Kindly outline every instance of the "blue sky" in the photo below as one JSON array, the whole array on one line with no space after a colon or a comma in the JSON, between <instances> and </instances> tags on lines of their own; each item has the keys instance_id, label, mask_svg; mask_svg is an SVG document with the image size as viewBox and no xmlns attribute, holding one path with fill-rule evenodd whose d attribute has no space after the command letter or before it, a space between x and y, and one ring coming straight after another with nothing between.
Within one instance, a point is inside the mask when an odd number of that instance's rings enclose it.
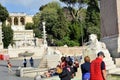
<instances>
[{"instance_id":1,"label":"blue sky","mask_svg":"<svg viewBox=\"0 0 120 80\"><path fill-rule=\"evenodd\" d=\"M24 12L28 14L33 15L37 12L39 11L39 7L42 5L44 5L50 2L55 1L60 1L58 0L0 0L0 3L5 7L7 7L5 8L9 11L7 12Z\"/></svg>"}]
</instances>

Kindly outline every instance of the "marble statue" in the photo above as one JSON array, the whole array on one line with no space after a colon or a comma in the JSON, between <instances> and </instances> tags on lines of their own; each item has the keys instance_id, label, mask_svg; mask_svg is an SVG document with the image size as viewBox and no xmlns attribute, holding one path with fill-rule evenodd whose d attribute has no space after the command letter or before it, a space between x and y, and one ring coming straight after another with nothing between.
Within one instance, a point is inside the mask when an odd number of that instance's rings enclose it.
<instances>
[{"instance_id":1,"label":"marble statue","mask_svg":"<svg viewBox=\"0 0 120 80\"><path fill-rule=\"evenodd\" d=\"M93 59L96 58L96 54L100 51L103 51L107 57L110 57L110 54L107 48L106 47L105 43L98 41L97 36L96 34L92 34L90 35L89 36L89 42L85 43L84 48L83 55L86 56L88 55L89 56Z\"/></svg>"}]
</instances>

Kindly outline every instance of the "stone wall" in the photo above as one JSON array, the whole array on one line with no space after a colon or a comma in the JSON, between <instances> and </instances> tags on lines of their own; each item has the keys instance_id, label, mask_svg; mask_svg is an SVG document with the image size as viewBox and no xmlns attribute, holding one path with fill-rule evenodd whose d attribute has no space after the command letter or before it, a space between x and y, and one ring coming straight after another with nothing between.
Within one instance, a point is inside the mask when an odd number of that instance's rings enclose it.
<instances>
[{"instance_id":1,"label":"stone wall","mask_svg":"<svg viewBox=\"0 0 120 80\"><path fill-rule=\"evenodd\" d=\"M54 50L58 50L64 55L82 55L82 53L83 47L50 47L53 48Z\"/></svg>"}]
</instances>

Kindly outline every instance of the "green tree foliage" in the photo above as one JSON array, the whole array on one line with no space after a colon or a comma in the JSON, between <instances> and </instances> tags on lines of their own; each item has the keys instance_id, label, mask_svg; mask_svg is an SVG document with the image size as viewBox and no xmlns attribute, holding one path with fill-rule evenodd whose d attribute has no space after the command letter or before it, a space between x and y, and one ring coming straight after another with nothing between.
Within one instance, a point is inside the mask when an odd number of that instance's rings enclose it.
<instances>
[{"instance_id":1,"label":"green tree foliage","mask_svg":"<svg viewBox=\"0 0 120 80\"><path fill-rule=\"evenodd\" d=\"M4 48L8 48L9 44L13 43L13 31L10 26L11 25L5 26L4 24L2 28L3 34L3 40Z\"/></svg>"},{"instance_id":2,"label":"green tree foliage","mask_svg":"<svg viewBox=\"0 0 120 80\"><path fill-rule=\"evenodd\" d=\"M75 41L80 43L80 45L82 45L84 32L83 31L84 27L83 29L84 26L86 13L86 9L84 8L88 2L90 0L59 0L63 2L67 5L67 9L69 10L69 15L67 12L67 16L68 14L71 18L72 17L70 28L71 34L70 32L70 36L71 40L77 40Z\"/></svg>"},{"instance_id":3,"label":"green tree foliage","mask_svg":"<svg viewBox=\"0 0 120 80\"><path fill-rule=\"evenodd\" d=\"M7 19L9 15L7 9L0 4L0 21L3 22Z\"/></svg>"},{"instance_id":4,"label":"green tree foliage","mask_svg":"<svg viewBox=\"0 0 120 80\"><path fill-rule=\"evenodd\" d=\"M80 11L85 5L88 1L89 0L60 0L60 1L65 3L67 6L73 19L77 19L81 16L79 16ZM77 7L77 8L76 9L76 7Z\"/></svg>"},{"instance_id":5,"label":"green tree foliage","mask_svg":"<svg viewBox=\"0 0 120 80\"><path fill-rule=\"evenodd\" d=\"M70 38L74 40L79 41L80 37L81 31L80 25L76 22L74 22L74 23L70 25L70 32L71 30Z\"/></svg>"},{"instance_id":6,"label":"green tree foliage","mask_svg":"<svg viewBox=\"0 0 120 80\"><path fill-rule=\"evenodd\" d=\"M26 23L25 28L27 30L35 29L32 27L34 26L33 23Z\"/></svg>"},{"instance_id":7,"label":"green tree foliage","mask_svg":"<svg viewBox=\"0 0 120 80\"><path fill-rule=\"evenodd\" d=\"M33 30L35 34L35 37L42 38L42 36L43 32L38 29L40 28L37 28L33 29Z\"/></svg>"},{"instance_id":8,"label":"green tree foliage","mask_svg":"<svg viewBox=\"0 0 120 80\"><path fill-rule=\"evenodd\" d=\"M89 15L88 14L88 12L91 11L93 11L93 12L89 14L91 14L91 17L97 16L96 15L95 13L93 16L93 13L94 12L96 12L96 8L95 11L94 8L98 7L96 6L94 7L89 10L89 8L91 5L88 4L90 4L90 0L59 0L63 2L68 6L66 7L61 8L59 3L55 2L49 3L46 5L42 6L39 8L40 12L39 16L40 18L40 22L38 21L40 24L40 31L42 32L43 28L42 30L42 22L45 21L46 23L47 39L49 45L54 44L52 45L62 46L66 44L69 46L76 46L76 45L78 46L82 44L83 38L87 39L86 38L86 34L87 36L89 31L90 32L92 33L95 32L99 34L99 29L96 27L94 27L95 26L97 26L99 22L100 21L97 21L98 19L98 17L96 21L95 18L92 22L91 20L86 21L88 20L85 18ZM88 5L88 8L82 8L87 5ZM89 27L87 25L89 22L89 26L93 26L93 27ZM93 24L93 22L94 21L95 24ZM77 10L76 8L77 5ZM86 14L87 12L87 16ZM96 23L97 25L95 25ZM99 16L99 13L98 14ZM88 28L90 29L87 29Z\"/></svg>"},{"instance_id":9,"label":"green tree foliage","mask_svg":"<svg viewBox=\"0 0 120 80\"><path fill-rule=\"evenodd\" d=\"M63 10L62 9L58 9L58 13L57 11L58 17L56 23L52 28L52 33L53 31L54 38L59 39L59 40L65 38L63 37L68 36L69 32L68 23L65 18L63 12Z\"/></svg>"},{"instance_id":10,"label":"green tree foliage","mask_svg":"<svg viewBox=\"0 0 120 80\"><path fill-rule=\"evenodd\" d=\"M88 35L93 33L96 34L97 34L97 35L100 39L100 11L98 5L98 0L90 0L88 3L87 14L86 12L86 17L85 22L86 20L86 25L85 30L87 31L86 36L88 36ZM88 40L88 37L85 38Z\"/></svg>"},{"instance_id":11,"label":"green tree foliage","mask_svg":"<svg viewBox=\"0 0 120 80\"><path fill-rule=\"evenodd\" d=\"M33 16L34 28L38 28L40 25L40 15L41 15L39 11L38 13L37 13Z\"/></svg>"},{"instance_id":12,"label":"green tree foliage","mask_svg":"<svg viewBox=\"0 0 120 80\"><path fill-rule=\"evenodd\" d=\"M53 2L48 4L43 8L42 9L40 19L42 24L42 21L45 21L46 23L46 29L48 37L48 41L50 43L48 44L53 43L54 39L56 39L60 40L64 38L64 37L68 35L69 32L68 23L63 13L63 11L60 6L61 5L56 2ZM42 31L42 27L41 25L41 29Z\"/></svg>"},{"instance_id":13,"label":"green tree foliage","mask_svg":"<svg viewBox=\"0 0 120 80\"><path fill-rule=\"evenodd\" d=\"M42 38L42 31L40 29L40 17L41 13L39 12L37 13L35 13L37 14L33 16L33 20L34 24L33 23L33 28L35 35L35 37Z\"/></svg>"}]
</instances>

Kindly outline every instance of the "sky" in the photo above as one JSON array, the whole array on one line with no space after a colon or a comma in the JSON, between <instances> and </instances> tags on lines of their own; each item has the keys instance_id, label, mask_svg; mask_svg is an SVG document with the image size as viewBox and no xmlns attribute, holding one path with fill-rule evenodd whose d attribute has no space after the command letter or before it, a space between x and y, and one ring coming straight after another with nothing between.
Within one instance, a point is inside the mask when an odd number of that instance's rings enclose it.
<instances>
[{"instance_id":1,"label":"sky","mask_svg":"<svg viewBox=\"0 0 120 80\"><path fill-rule=\"evenodd\" d=\"M60 1L58 0L0 0L0 4L1 2L2 6L7 7L5 8L9 11L7 12L22 12L26 13L30 15L33 15L39 11L39 7L53 1Z\"/></svg>"}]
</instances>

